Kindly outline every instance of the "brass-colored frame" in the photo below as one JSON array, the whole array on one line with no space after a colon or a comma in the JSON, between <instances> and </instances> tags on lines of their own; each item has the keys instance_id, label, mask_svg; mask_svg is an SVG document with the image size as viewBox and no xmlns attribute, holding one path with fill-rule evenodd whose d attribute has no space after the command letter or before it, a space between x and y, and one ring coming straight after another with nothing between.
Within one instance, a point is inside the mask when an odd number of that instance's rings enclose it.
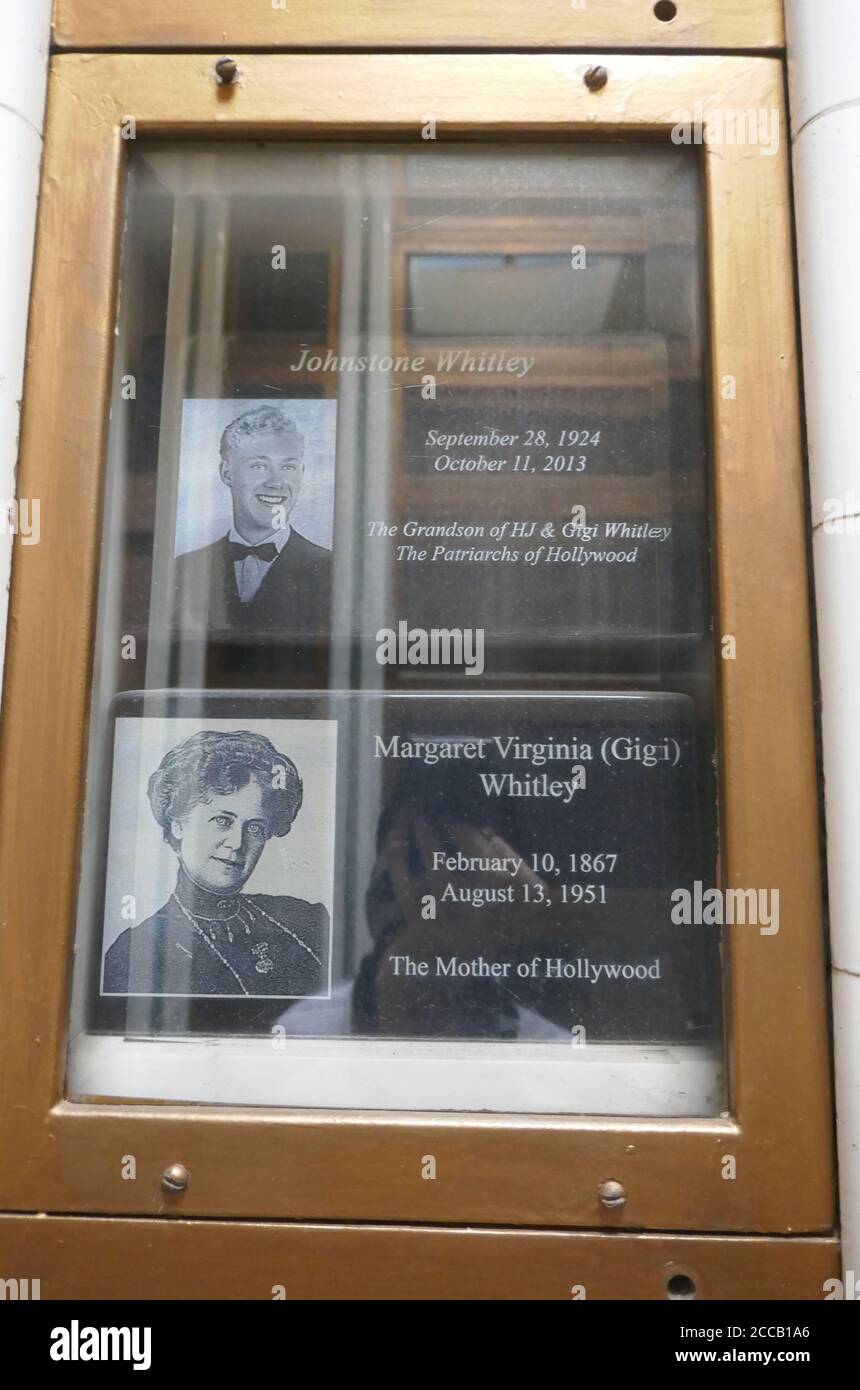
<instances>
[{"instance_id":1,"label":"brass-colored frame","mask_svg":"<svg viewBox=\"0 0 860 1390\"><path fill-rule=\"evenodd\" d=\"M396 1300L598 1300L666 1299L669 1280L682 1276L693 1282L697 1300L822 1300L826 1281L841 1274L836 1237L754 1237L575 1232L559 1230L459 1229L436 1227L217 1221L140 1220L90 1217L0 1216L0 1268L4 1278L39 1279L42 1300L271 1300L278 1285L288 1300Z\"/></svg>"},{"instance_id":2,"label":"brass-colored frame","mask_svg":"<svg viewBox=\"0 0 860 1390\"><path fill-rule=\"evenodd\" d=\"M121 121L133 114L139 137L417 137L429 111L436 114L438 136L646 137L675 125L679 109L776 108L785 130L782 64L771 58L602 55L610 80L598 93L583 85L584 55L239 55L241 78L233 88L216 87L210 55L61 55L52 64L20 462L19 495L41 500L42 543L16 547L0 750L0 996L0 1210L221 1217L788 1233L828 1231L833 1225L833 1168L802 476L786 142L770 157L753 145L703 146L708 230L717 597L717 633L735 637L737 659L721 661L722 880L725 886L779 888L781 927L773 937L743 926L728 932L731 1111L714 1120L647 1120L488 1115L290 1111L132 1103L76 1104L63 1099L67 994L73 927L124 160ZM193 1178L183 1196L165 1198L159 1177L173 1161L185 1163ZM597 1195L607 1177L625 1184L627 1206L606 1211ZM437 1181L420 1180L421 1156L436 1156ZM121 1180L122 1155L136 1158L137 1179Z\"/></svg>"},{"instance_id":3,"label":"brass-colored frame","mask_svg":"<svg viewBox=\"0 0 860 1390\"><path fill-rule=\"evenodd\" d=\"M59 49L202 49L238 47L243 50L420 49L632 49L774 51L784 47L783 0L678 0L676 16L668 24L655 17L653 0L602 0L576 5L567 0L519 0L503 5L494 0L437 0L425 6L408 0L277 0L190 0L110 0L54 0L53 39Z\"/></svg>"}]
</instances>

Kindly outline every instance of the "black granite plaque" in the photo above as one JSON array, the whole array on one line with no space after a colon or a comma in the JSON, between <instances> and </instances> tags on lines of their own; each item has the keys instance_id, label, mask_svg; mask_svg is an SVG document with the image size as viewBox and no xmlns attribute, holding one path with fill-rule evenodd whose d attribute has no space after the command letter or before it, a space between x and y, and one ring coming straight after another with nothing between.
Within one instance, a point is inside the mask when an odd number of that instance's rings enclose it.
<instances>
[{"instance_id":1,"label":"black granite plaque","mask_svg":"<svg viewBox=\"0 0 860 1390\"><path fill-rule=\"evenodd\" d=\"M381 803L376 829L376 858L364 902L373 945L360 963L354 988L353 1031L380 1035L555 1039L583 1034L594 1041L698 1040L713 1020L714 937L705 930L672 924L670 892L697 879L711 882L692 702L676 695L573 696L561 698L403 698L376 705L369 767L380 765Z\"/></svg>"},{"instance_id":2,"label":"black granite plaque","mask_svg":"<svg viewBox=\"0 0 860 1390\"><path fill-rule=\"evenodd\" d=\"M103 952L91 965L101 1025L148 1032L284 1030L288 1035L663 1042L702 1041L717 1020L715 931L672 923L672 891L712 882L709 828L692 701L681 695L570 695L557 697L208 695L154 692L117 701L116 743L124 762L113 770ZM257 773L248 771L248 741L263 739L263 761L292 760L304 784L302 804L287 832L279 822L280 804L243 810ZM263 824L264 848L243 867L243 831L228 839L235 808ZM181 833L182 818L201 811L217 827L204 855ZM153 896L121 932L117 905ZM159 781L166 766L175 803L165 819ZM144 806L144 787L152 814L129 815L128 800ZM130 852L121 839L132 824L136 838Z\"/></svg>"}]
</instances>

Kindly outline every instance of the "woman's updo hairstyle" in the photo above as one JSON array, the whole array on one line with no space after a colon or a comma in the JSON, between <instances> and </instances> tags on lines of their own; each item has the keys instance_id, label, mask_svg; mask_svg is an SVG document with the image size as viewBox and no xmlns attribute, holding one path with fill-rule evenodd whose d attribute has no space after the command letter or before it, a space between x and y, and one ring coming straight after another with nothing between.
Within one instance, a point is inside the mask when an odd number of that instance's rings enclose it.
<instances>
[{"instance_id":1,"label":"woman's updo hairstyle","mask_svg":"<svg viewBox=\"0 0 860 1390\"><path fill-rule=\"evenodd\" d=\"M263 791L270 836L282 837L288 833L302 804L303 790L301 779L293 762L275 749L271 741L262 735L242 730L226 733L205 730L189 737L167 752L148 782L148 796L155 820L162 828L165 841L175 850L179 849L171 830L171 821L185 817L197 804L211 801L215 795L235 793L254 779Z\"/></svg>"}]
</instances>

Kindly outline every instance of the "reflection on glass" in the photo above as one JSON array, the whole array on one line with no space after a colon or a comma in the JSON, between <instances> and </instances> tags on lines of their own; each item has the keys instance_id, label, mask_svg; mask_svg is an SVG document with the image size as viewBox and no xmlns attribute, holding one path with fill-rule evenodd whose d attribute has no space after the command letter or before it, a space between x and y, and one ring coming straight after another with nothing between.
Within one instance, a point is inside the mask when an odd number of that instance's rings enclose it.
<instances>
[{"instance_id":1,"label":"reflection on glass","mask_svg":"<svg viewBox=\"0 0 860 1390\"><path fill-rule=\"evenodd\" d=\"M71 1092L285 1103L395 1104L397 1082L371 1085L350 1072L374 1041L397 1040L433 1062L442 1041L466 1048L457 1078L441 1063L411 1104L654 1113L712 1113L721 1107L718 930L672 922L672 891L715 879L716 843L700 183L692 152L656 146L150 145L137 141L130 163L106 493L70 1073ZM195 1079L202 1039L264 1049L266 1082ZM316 1052L301 1097L294 1071L269 1072L273 1037L291 1058L325 1041L354 1090L346 1100ZM522 1056L535 1083L532 1101L517 1092L504 1059ZM135 1040L156 1037L159 1047L132 1064Z\"/></svg>"}]
</instances>

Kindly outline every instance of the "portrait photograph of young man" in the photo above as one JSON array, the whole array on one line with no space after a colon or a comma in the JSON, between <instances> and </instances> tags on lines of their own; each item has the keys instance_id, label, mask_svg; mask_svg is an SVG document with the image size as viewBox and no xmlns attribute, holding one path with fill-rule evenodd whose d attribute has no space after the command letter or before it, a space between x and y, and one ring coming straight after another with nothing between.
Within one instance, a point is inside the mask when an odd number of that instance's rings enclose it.
<instances>
[{"instance_id":1,"label":"portrait photograph of young man","mask_svg":"<svg viewBox=\"0 0 860 1390\"><path fill-rule=\"evenodd\" d=\"M310 641L326 637L330 626L331 556L334 502L336 402L325 400L258 401L188 400L184 402L175 526L173 623L179 637L210 633L215 640L305 638Z\"/></svg>"},{"instance_id":2,"label":"portrait photograph of young man","mask_svg":"<svg viewBox=\"0 0 860 1390\"><path fill-rule=\"evenodd\" d=\"M106 890L102 994L292 998L328 995L333 861L335 725L333 721L247 721L249 727L229 726L223 721L199 721L189 734L190 720L118 719ZM295 854L290 854L286 837L294 837Z\"/></svg>"}]
</instances>

